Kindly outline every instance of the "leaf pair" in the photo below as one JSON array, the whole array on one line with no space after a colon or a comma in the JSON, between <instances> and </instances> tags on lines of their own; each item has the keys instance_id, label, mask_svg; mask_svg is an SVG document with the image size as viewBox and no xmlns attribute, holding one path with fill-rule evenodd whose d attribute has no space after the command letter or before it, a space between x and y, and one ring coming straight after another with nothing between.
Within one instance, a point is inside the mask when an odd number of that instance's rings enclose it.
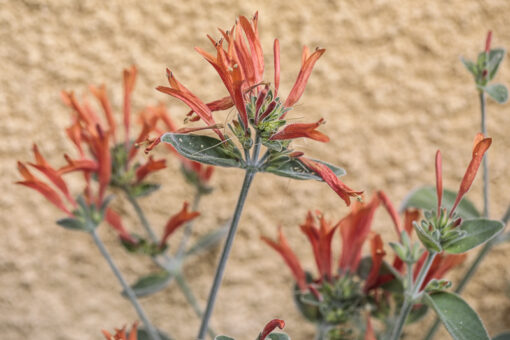
<instances>
[{"instance_id":1,"label":"leaf pair","mask_svg":"<svg viewBox=\"0 0 510 340\"><path fill-rule=\"evenodd\" d=\"M168 133L162 136L161 140L172 145L178 153L187 158L202 163L218 166L244 168L248 167L236 145L229 141L222 141L213 137L191 134ZM315 180L322 181L322 178L316 173L304 165L299 159L284 155L276 158L258 166L255 171L267 172L275 174L279 176L302 180ZM341 176L345 174L345 170L330 164L321 161L313 160L328 166L337 176Z\"/></svg>"},{"instance_id":2,"label":"leaf pair","mask_svg":"<svg viewBox=\"0 0 510 340\"><path fill-rule=\"evenodd\" d=\"M459 204L456 209L456 213L464 220L460 226L456 228L461 236L446 243L442 244L429 233L419 224L415 223L415 229L420 239L427 247L434 251L439 252L443 251L453 254L460 254L476 247L490 240L498 234L504 228L504 224L500 221L481 218L479 213L473 204L465 198ZM435 192L435 188L428 186L416 190L406 197L400 209L415 208L422 209L426 211L434 211L437 206L437 198ZM444 190L442 205L449 211L454 203L456 194L449 190Z\"/></svg>"}]
</instances>

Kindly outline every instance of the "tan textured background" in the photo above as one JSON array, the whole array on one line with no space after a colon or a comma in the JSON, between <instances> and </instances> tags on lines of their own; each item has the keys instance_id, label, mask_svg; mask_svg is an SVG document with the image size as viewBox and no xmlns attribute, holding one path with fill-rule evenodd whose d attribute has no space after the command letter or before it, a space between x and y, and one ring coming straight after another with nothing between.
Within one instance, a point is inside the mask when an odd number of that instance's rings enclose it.
<instances>
[{"instance_id":1,"label":"tan textured background","mask_svg":"<svg viewBox=\"0 0 510 340\"><path fill-rule=\"evenodd\" d=\"M456 188L469 161L472 139L478 128L478 101L470 77L457 58L462 54L475 58L488 28L494 29L495 45L510 47L509 1L297 1L290 3L263 0L258 2L209 0L199 1L0 1L0 149L1 163L0 227L0 333L2 339L99 339L99 329L125 325L137 317L126 300L119 297L117 283L87 235L65 231L54 224L60 213L32 191L11 185L16 180L15 159L29 160L31 143L35 140L52 163L62 162L61 154L72 149L62 132L69 122L69 113L59 100L60 89L73 89L83 93L89 83L106 83L116 109L121 104L121 68L133 63L139 66L140 75L134 97L135 109L162 99L169 104L175 116L182 119L186 107L152 89L164 83L164 68L171 67L181 81L207 101L225 93L213 69L193 50L194 46L210 47L205 35L230 26L237 14L252 15L257 8L260 12L260 31L264 49L269 56L273 37L280 37L282 54L282 94L287 93L297 75L302 45L326 47L327 52L318 63L308 87L293 116L310 122L324 116L328 123L321 129L333 138L328 145L299 140L302 151L343 166L350 174L343 179L352 187L370 192L383 188L396 203L413 187L433 181L433 156L437 147L443 149L446 186ZM275 226L282 222L291 243L309 268L313 264L308 246L297 227L308 209L320 208L335 221L349 210L324 184L298 182L261 174L255 180L227 270L212 324L216 330L241 338L253 338L266 320L277 317L287 320L287 331L297 340L310 338L313 330L295 311L289 291L291 275L277 256L258 240L261 233L275 235ZM465 294L485 321L492 335L510 326L508 246L501 246L490 255ZM499 218L509 200L510 106L498 106L490 101L488 130L495 141L490 151L492 215ZM199 323L178 289L173 287L142 302L156 324L179 339L193 339ZM230 217L243 174L235 170L219 170L214 177L215 192L204 203L197 233L202 233ZM142 202L154 224L161 226L170 213L175 212L183 199L191 199L192 191L179 180L177 160L170 159L170 168L156 176L165 183L164 189ZM206 300L216 256L201 256L187 264L186 273L202 303ZM111 231L102 226L100 233L130 281L146 271L147 261L123 253ZM392 237L388 217L380 210L375 228ZM505 61L497 80L510 84L510 62ZM469 196L481 206L480 177ZM116 204L130 214L130 208L121 201Z\"/></svg>"}]
</instances>

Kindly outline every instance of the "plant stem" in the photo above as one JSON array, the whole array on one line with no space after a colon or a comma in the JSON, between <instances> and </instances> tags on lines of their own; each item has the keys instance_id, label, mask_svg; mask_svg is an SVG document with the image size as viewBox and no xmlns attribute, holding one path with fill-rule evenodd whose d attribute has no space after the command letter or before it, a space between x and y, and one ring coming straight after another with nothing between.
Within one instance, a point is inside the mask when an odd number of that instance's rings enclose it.
<instances>
[{"instance_id":1,"label":"plant stem","mask_svg":"<svg viewBox=\"0 0 510 340\"><path fill-rule=\"evenodd\" d=\"M455 291L456 293L460 294L463 290L478 268L481 262L491 249L493 245L493 242L487 242L479 252L457 287ZM483 172L483 200L484 204L483 209L483 216L487 218L489 217L489 175L487 154L486 152L482 160ZM486 99L484 91L479 91L481 118L481 132L485 137L487 133L486 120ZM440 321L437 317L434 323L425 337L424 340L432 340L439 326Z\"/></svg>"},{"instance_id":2,"label":"plant stem","mask_svg":"<svg viewBox=\"0 0 510 340\"><path fill-rule=\"evenodd\" d=\"M192 306L198 317L202 317L202 312L192 291L185 280L178 271L173 273L169 269L169 265L172 260L165 251L162 255L165 263L162 263L153 257L153 261L168 272L173 274L180 288L184 294L188 302ZM154 232L142 209L135 198L126 191L126 195L128 199L133 206L144 228L154 243L158 242L157 237ZM192 223L191 221L186 227L185 233L180 245L183 249L181 251L183 251L191 233ZM192 210L196 211L200 202L201 194L198 190L194 198ZM210 335L214 339L214 333L212 330L208 329ZM178 254L175 258L179 259ZM187 233L186 232L189 229Z\"/></svg>"},{"instance_id":3,"label":"plant stem","mask_svg":"<svg viewBox=\"0 0 510 340\"><path fill-rule=\"evenodd\" d=\"M184 294L188 302L192 307L194 311L198 317L202 317L203 313L201 308L199 305L186 280L181 274L177 274L175 277L177 283ZM215 338L215 333L209 326L207 330L207 331L210 337L213 339Z\"/></svg>"},{"instance_id":4,"label":"plant stem","mask_svg":"<svg viewBox=\"0 0 510 340\"><path fill-rule=\"evenodd\" d=\"M142 225L153 242L156 243L158 242L158 238L152 229L149 222L145 216L145 215L136 198L131 195L128 190L125 190L126 196L129 201L135 210L137 215L141 221Z\"/></svg>"},{"instance_id":5,"label":"plant stem","mask_svg":"<svg viewBox=\"0 0 510 340\"><path fill-rule=\"evenodd\" d=\"M322 322L318 323L317 324L317 332L315 338L315 340L327 340L327 334L329 330L329 329L328 325Z\"/></svg>"},{"instance_id":6,"label":"plant stem","mask_svg":"<svg viewBox=\"0 0 510 340\"><path fill-rule=\"evenodd\" d=\"M489 181L488 158L486 152L482 160L483 170L483 192L484 206L483 213L484 217L489 218ZM481 122L481 132L485 137L487 133L486 122L486 99L484 91L480 91L479 97L480 97Z\"/></svg>"},{"instance_id":7,"label":"plant stem","mask_svg":"<svg viewBox=\"0 0 510 340\"><path fill-rule=\"evenodd\" d=\"M185 227L184 233L175 256L178 258L182 256L186 248L187 243L188 241L191 236L193 225L193 221L195 220L192 220L187 223ZM197 190L194 197L191 209L191 211L197 211L199 206L202 195L200 191L197 188Z\"/></svg>"},{"instance_id":8,"label":"plant stem","mask_svg":"<svg viewBox=\"0 0 510 340\"><path fill-rule=\"evenodd\" d=\"M206 308L202 320L199 332L197 338L199 340L204 340L204 336L206 332L213 309L217 294L221 284L226 264L230 253L240 218L248 192L253 179L255 175L255 170L247 170L245 176L234 213L230 228L228 233L218 267L217 267L213 283L210 291Z\"/></svg>"},{"instance_id":9,"label":"plant stem","mask_svg":"<svg viewBox=\"0 0 510 340\"><path fill-rule=\"evenodd\" d=\"M395 323L390 340L398 340L400 337L408 315L410 313L418 294L435 257L438 254L434 252L429 252L425 261L421 269L415 282L410 281L405 293L405 298L403 304L401 308L400 314ZM407 270L411 271L411 267L408 263Z\"/></svg>"},{"instance_id":10,"label":"plant stem","mask_svg":"<svg viewBox=\"0 0 510 340\"><path fill-rule=\"evenodd\" d=\"M120 272L120 271L114 262L95 230L91 232L91 234L94 241L101 253L109 265L112 271L117 278L128 297L135 309L138 315L142 321L150 335L153 340L161 340L159 335L154 328L150 322L147 316L142 307L138 301L134 293Z\"/></svg>"}]
</instances>

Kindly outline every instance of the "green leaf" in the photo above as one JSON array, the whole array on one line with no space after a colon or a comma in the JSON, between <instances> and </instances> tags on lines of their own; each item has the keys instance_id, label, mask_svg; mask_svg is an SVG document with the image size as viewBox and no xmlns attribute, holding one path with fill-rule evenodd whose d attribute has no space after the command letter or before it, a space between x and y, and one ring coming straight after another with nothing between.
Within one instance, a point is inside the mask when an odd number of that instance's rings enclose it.
<instances>
[{"instance_id":1,"label":"green leaf","mask_svg":"<svg viewBox=\"0 0 510 340\"><path fill-rule=\"evenodd\" d=\"M159 272L150 274L139 279L131 287L137 297L142 297L150 295L155 293L165 288L170 282L173 277L171 274L166 271L161 271ZM126 291L122 291L122 296L127 297Z\"/></svg>"},{"instance_id":2,"label":"green leaf","mask_svg":"<svg viewBox=\"0 0 510 340\"><path fill-rule=\"evenodd\" d=\"M462 298L455 294L446 292L439 292L441 293L427 294L424 295L425 302L432 308L433 308L454 340L479 340L490 339L488 334L482 322L476 313Z\"/></svg>"},{"instance_id":3,"label":"green leaf","mask_svg":"<svg viewBox=\"0 0 510 340\"><path fill-rule=\"evenodd\" d=\"M501 104L505 103L508 99L508 91L505 85L504 85L496 83L494 84L490 84L485 86L483 89L492 99Z\"/></svg>"},{"instance_id":4,"label":"green leaf","mask_svg":"<svg viewBox=\"0 0 510 340\"><path fill-rule=\"evenodd\" d=\"M400 210L403 211L408 208L415 208L425 210L435 211L437 208L437 196L435 187L431 186L425 186L417 189L408 194L401 205ZM466 198L463 198L456 209L455 213L464 219L470 219L480 217L481 215L477 210L473 203ZM451 210L456 198L457 194L450 190L443 190L443 197L442 204L446 209Z\"/></svg>"},{"instance_id":5,"label":"green leaf","mask_svg":"<svg viewBox=\"0 0 510 340\"><path fill-rule=\"evenodd\" d=\"M136 198L146 196L156 191L160 188L161 184L141 182L143 183L135 185L130 188L130 194Z\"/></svg>"},{"instance_id":6,"label":"green leaf","mask_svg":"<svg viewBox=\"0 0 510 340\"><path fill-rule=\"evenodd\" d=\"M218 336L217 336L213 339L216 340L235 340L232 338L224 335L220 335Z\"/></svg>"},{"instance_id":7,"label":"green leaf","mask_svg":"<svg viewBox=\"0 0 510 340\"><path fill-rule=\"evenodd\" d=\"M63 218L56 221L57 224L67 229L74 230L89 231L89 229L85 226L83 222L75 218L69 218Z\"/></svg>"},{"instance_id":8,"label":"green leaf","mask_svg":"<svg viewBox=\"0 0 510 340\"><path fill-rule=\"evenodd\" d=\"M272 333L268 335L268 338L272 340L290 340L290 338L287 334L283 333Z\"/></svg>"},{"instance_id":9,"label":"green leaf","mask_svg":"<svg viewBox=\"0 0 510 340\"><path fill-rule=\"evenodd\" d=\"M167 133L162 136L161 140L172 145L179 154L189 159L206 164L228 167L244 167L244 161L242 160L242 156L239 150L232 142L226 141L222 141L218 139L206 136L190 134Z\"/></svg>"},{"instance_id":10,"label":"green leaf","mask_svg":"<svg viewBox=\"0 0 510 340\"><path fill-rule=\"evenodd\" d=\"M152 340L152 339L149 332L146 330L142 328L141 328L137 330L137 340ZM170 336L158 329L157 330L157 331L161 339L162 340L172 340L172 338Z\"/></svg>"},{"instance_id":11,"label":"green leaf","mask_svg":"<svg viewBox=\"0 0 510 340\"><path fill-rule=\"evenodd\" d=\"M477 67L475 63L462 57L461 56L461 60L464 65L469 72L474 76L476 77L478 73L478 71Z\"/></svg>"},{"instance_id":12,"label":"green leaf","mask_svg":"<svg viewBox=\"0 0 510 340\"><path fill-rule=\"evenodd\" d=\"M510 340L510 332L506 332L499 334L491 340Z\"/></svg>"},{"instance_id":13,"label":"green leaf","mask_svg":"<svg viewBox=\"0 0 510 340\"><path fill-rule=\"evenodd\" d=\"M495 74L496 74L501 62L505 56L506 52L504 49L500 48L495 48L497 49L491 49L489 53L488 70L489 75L488 79L490 80L494 78ZM480 53L485 55L485 51Z\"/></svg>"},{"instance_id":14,"label":"green leaf","mask_svg":"<svg viewBox=\"0 0 510 340\"><path fill-rule=\"evenodd\" d=\"M316 173L307 168L299 159L289 157L282 161L280 157L274 162L270 162L263 170L263 171L272 173L280 176L285 177L301 180L312 180L323 181L321 177ZM313 160L313 161L321 163L325 165L331 169L338 177L342 176L346 174L345 170L341 168L325 162L318 160Z\"/></svg>"},{"instance_id":15,"label":"green leaf","mask_svg":"<svg viewBox=\"0 0 510 340\"><path fill-rule=\"evenodd\" d=\"M221 227L206 234L197 240L196 243L187 250L185 255L187 256L201 252L209 249L215 246L224 239L229 229L230 221Z\"/></svg>"},{"instance_id":16,"label":"green leaf","mask_svg":"<svg viewBox=\"0 0 510 340\"><path fill-rule=\"evenodd\" d=\"M444 245L444 250L449 253L456 254L462 253L467 251L490 240L498 234L504 227L503 223L501 221L484 219L483 217L478 219L473 219L464 221L459 228L462 231L464 231L463 236L452 241Z\"/></svg>"}]
</instances>

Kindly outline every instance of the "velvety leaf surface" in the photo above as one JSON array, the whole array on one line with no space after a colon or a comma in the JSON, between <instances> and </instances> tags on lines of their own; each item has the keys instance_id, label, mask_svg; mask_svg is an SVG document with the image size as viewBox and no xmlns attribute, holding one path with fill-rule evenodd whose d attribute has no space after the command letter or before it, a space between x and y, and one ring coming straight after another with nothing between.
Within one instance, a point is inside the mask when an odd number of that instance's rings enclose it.
<instances>
[{"instance_id":1,"label":"velvety leaf surface","mask_svg":"<svg viewBox=\"0 0 510 340\"><path fill-rule=\"evenodd\" d=\"M287 160L275 162L274 164L268 164L262 171L268 172L284 177L301 180L313 180L322 181L322 178L312 171L305 166L299 159L295 158L288 158ZM345 170L341 168L325 162L317 160L313 160L313 161L321 163L327 166L338 176L342 176L346 174Z\"/></svg>"},{"instance_id":2,"label":"velvety leaf surface","mask_svg":"<svg viewBox=\"0 0 510 340\"><path fill-rule=\"evenodd\" d=\"M488 340L490 339L485 327L477 314L462 298L455 294L446 292L438 292L440 293L429 294L425 294L424 300L430 307L434 309L436 313L454 340Z\"/></svg>"},{"instance_id":3,"label":"velvety leaf surface","mask_svg":"<svg viewBox=\"0 0 510 340\"><path fill-rule=\"evenodd\" d=\"M221 140L207 136L190 134L166 133L161 140L172 145L178 153L187 158L195 161L207 164L228 167L242 167L243 163L241 154L237 147L231 143L221 141Z\"/></svg>"},{"instance_id":4,"label":"velvety leaf surface","mask_svg":"<svg viewBox=\"0 0 510 340\"><path fill-rule=\"evenodd\" d=\"M499 84L495 83L497 84L490 84L484 87L485 92L489 95L492 99L501 104L506 102L508 99L508 91L505 85Z\"/></svg>"},{"instance_id":5,"label":"velvety leaf surface","mask_svg":"<svg viewBox=\"0 0 510 340\"><path fill-rule=\"evenodd\" d=\"M501 231L505 227L501 221L484 219L483 217L478 219L466 220L461 225L459 229L465 232L465 235L445 245L444 246L444 250L449 253L456 254L462 253L467 251L490 240Z\"/></svg>"}]
</instances>

